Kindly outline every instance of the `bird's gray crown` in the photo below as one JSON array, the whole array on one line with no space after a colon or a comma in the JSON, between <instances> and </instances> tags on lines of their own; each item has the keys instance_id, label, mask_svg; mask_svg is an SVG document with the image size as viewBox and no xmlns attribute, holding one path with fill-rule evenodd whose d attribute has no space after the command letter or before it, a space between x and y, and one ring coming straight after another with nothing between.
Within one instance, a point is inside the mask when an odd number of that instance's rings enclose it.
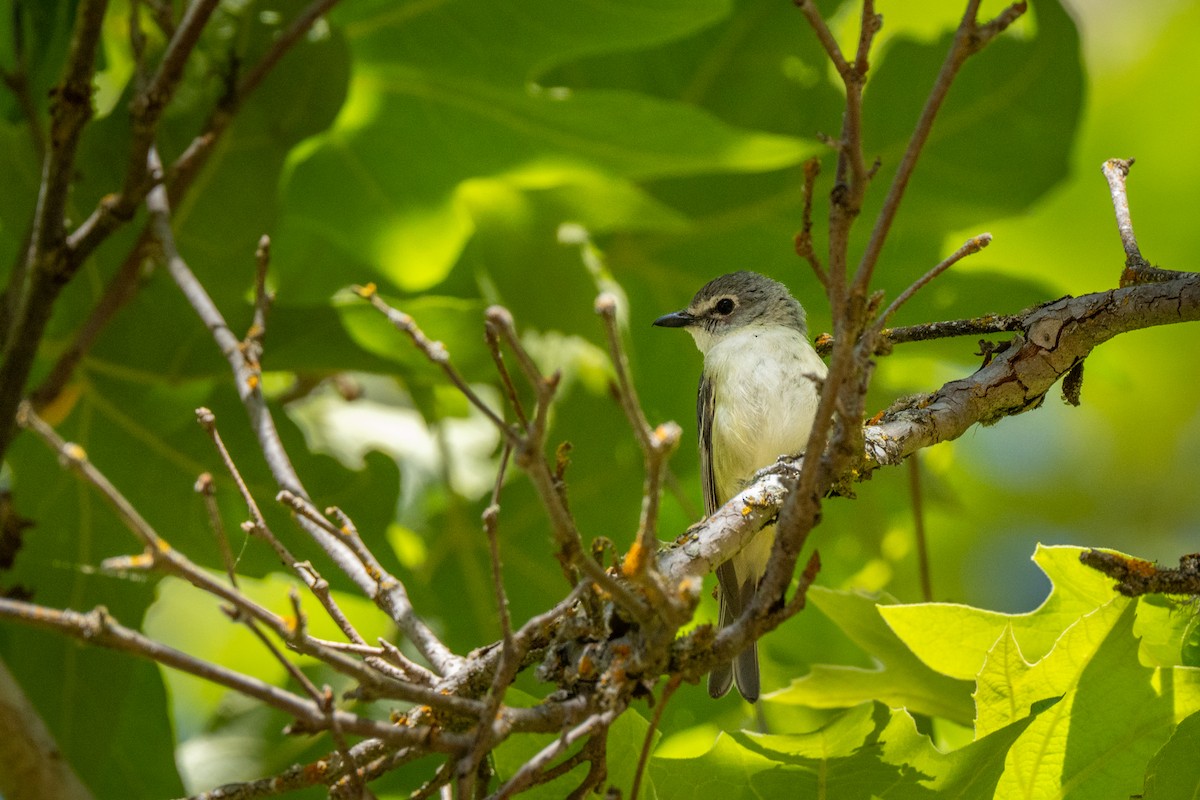
<instances>
[{"instance_id":1,"label":"bird's gray crown","mask_svg":"<svg viewBox=\"0 0 1200 800\"><path fill-rule=\"evenodd\" d=\"M785 285L761 274L749 271L739 271L718 277L701 288L683 313L711 334L718 335L722 332L751 325L780 325L793 328L807 336L805 311L801 305L790 293Z\"/></svg>"}]
</instances>

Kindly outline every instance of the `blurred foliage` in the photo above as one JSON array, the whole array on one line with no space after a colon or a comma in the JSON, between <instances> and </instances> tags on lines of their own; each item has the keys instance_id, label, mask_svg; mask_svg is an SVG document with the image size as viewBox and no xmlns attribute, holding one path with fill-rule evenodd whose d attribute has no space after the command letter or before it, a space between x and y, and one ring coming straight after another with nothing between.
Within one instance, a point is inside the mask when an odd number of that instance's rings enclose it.
<instances>
[{"instance_id":1,"label":"blurred foliage","mask_svg":"<svg viewBox=\"0 0 1200 800\"><path fill-rule=\"evenodd\" d=\"M565 370L550 438L571 443L570 501L583 533L627 545L637 526L642 458L607 388L608 369L592 298L615 279L637 386L650 419L691 422L700 359L688 338L648 326L716 274L749 267L786 281L807 305L814 334L829 327L819 284L791 250L800 219L803 160L817 154L824 165L815 206L818 248L834 158L819 139L840 129L841 93L812 35L791 3L768 0L524 0L347 0L285 59L244 109L176 216L179 246L236 331L249 324L255 241L272 235L275 302L263 362L281 399L295 375L307 386L351 370L367 397L347 404L324 385L276 414L291 455L317 503L344 507L380 557L404 579L418 609L459 653L499 637L479 519L494 468L495 443L408 342L342 289L371 280L447 347L469 381L496 383L482 335L482 307L506 304L544 367ZM731 796L768 796L825 774L850 797L987 796L1003 780L1052 782L1083 774L1073 796L1096 797L1098 753L1117 748L1122 792L1150 761L1147 798L1194 786L1195 714L1168 703L1163 681L1187 678L1174 616L1148 602L1111 601L1103 580L1081 595L1084 574L1057 550L1056 592L1037 612L1048 582L1027 560L1038 542L1109 546L1169 562L1195 547L1200 401L1184 387L1194 368L1191 327L1138 332L1106 345L1089 358L1081 409L1055 403L921 454L935 598L974 606L905 606L920 597L906 473L880 471L855 500L830 500L814 539L824 566L811 608L762 642L764 685L783 689L763 709L775 737L715 733L749 723L749 708L684 685L668 705L650 775L660 798L718 785ZM998 312L1114 286L1123 260L1099 163L1135 154L1130 200L1145 254L1165 267L1190 269L1200 232L1189 218L1200 170L1179 132L1196 129L1195 3L1113 4L1035 0L1028 16L966 66L940 118L883 255L877 285L891 297L971 235L990 229L996 241L917 296L897 324ZM218 554L192 482L212 470L229 531L246 515L191 410L211 406L240 467L264 507L275 494L220 355L165 273L153 272L101 338L52 412L62 435L79 443L173 546L216 569ZM6 625L0 649L97 797L161 797L264 774L320 753L321 743L281 738L279 716L204 693L131 659ZM5 585L24 584L42 604L88 609L98 604L199 654L256 658L212 602L181 597L171 583L97 572L98 562L136 547L106 508L27 435L11 451L5 474L22 515L36 522ZM853 246L858 253L963 6L961 2L878 3L885 19L866 94L865 143L881 165ZM160 144L168 161L197 133L231 70L254 62L302 0L226 0L207 33L165 121ZM70 214L77 221L119 183L128 128L130 0L111 0L96 97L97 117L85 133ZM518 623L558 601L565 590L535 493L514 473L502 496L501 531L506 584ZM40 124L63 57L75 2L14 0L21 14L0 13L0 67L25 66ZM29 124L13 92L0 92L0 271L11 266L25 239L40 174ZM976 342L909 345L880 362L870 400L875 409L973 370ZM140 220L105 244L61 297L33 379L45 374L130 248ZM663 535L684 531L702 505L691 439L672 462L682 500L663 503ZM271 554L234 536L240 571L273 590L284 583ZM269 508L271 525L342 591L351 587L304 544L284 514ZM1005 760L1067 735L1061 760L1014 773ZM854 37L855 3L819 2L844 44ZM380 782L379 796L407 793L427 774L416 764ZM565 222L588 230L603 263L558 240ZM621 770L636 753L646 724L622 721ZM1126 707L1137 710L1139 741L1112 742ZM1069 710L1094 701L1099 716L1077 728ZM519 746L496 760L503 772L527 754ZM520 688L536 696L546 689L525 675Z\"/></svg>"}]
</instances>

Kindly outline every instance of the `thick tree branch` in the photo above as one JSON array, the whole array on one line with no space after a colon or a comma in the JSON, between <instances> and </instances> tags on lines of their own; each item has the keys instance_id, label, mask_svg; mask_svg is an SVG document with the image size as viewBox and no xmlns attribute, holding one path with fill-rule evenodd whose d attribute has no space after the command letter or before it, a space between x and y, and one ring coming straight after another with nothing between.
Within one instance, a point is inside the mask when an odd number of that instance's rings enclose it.
<instances>
[{"instance_id":1,"label":"thick tree branch","mask_svg":"<svg viewBox=\"0 0 1200 800\"><path fill-rule=\"evenodd\" d=\"M1167 282L1133 286L1077 297L1067 297L1030 310L1019 316L1023 333L1014 338L1010 346L971 376L949 383L935 392L889 414L866 430L867 446L861 469L868 471L878 466L897 464L915 450L959 437L975 423L990 424L1038 405L1053 385L1097 346L1119 334L1133 330L1174 323L1200 320L1200 277L1185 277Z\"/></svg>"}]
</instances>

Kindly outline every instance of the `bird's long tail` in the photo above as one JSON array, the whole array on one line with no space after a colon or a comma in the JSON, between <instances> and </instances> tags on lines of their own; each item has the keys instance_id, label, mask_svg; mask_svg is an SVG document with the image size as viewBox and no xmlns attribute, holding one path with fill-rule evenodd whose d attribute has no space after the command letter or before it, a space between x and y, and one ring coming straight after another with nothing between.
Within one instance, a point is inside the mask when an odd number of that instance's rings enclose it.
<instances>
[{"instance_id":1,"label":"bird's long tail","mask_svg":"<svg viewBox=\"0 0 1200 800\"><path fill-rule=\"evenodd\" d=\"M735 683L740 694L750 703L756 702L760 693L760 681L757 645L753 641L747 648L736 656L733 661L718 665L709 673L708 688L711 698L721 698ZM732 562L726 562L717 568L720 598L719 627L723 628L733 623L753 597L758 580L751 576L739 584Z\"/></svg>"}]
</instances>

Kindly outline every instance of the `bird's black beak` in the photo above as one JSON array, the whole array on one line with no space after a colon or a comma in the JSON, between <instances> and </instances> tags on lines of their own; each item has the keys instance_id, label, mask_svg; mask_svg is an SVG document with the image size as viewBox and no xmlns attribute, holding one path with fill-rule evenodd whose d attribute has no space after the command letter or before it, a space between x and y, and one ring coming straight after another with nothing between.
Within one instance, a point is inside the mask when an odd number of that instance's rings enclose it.
<instances>
[{"instance_id":1,"label":"bird's black beak","mask_svg":"<svg viewBox=\"0 0 1200 800\"><path fill-rule=\"evenodd\" d=\"M671 313L658 318L653 323L654 326L673 328L679 328L691 325L696 320L695 316L684 310Z\"/></svg>"}]
</instances>

